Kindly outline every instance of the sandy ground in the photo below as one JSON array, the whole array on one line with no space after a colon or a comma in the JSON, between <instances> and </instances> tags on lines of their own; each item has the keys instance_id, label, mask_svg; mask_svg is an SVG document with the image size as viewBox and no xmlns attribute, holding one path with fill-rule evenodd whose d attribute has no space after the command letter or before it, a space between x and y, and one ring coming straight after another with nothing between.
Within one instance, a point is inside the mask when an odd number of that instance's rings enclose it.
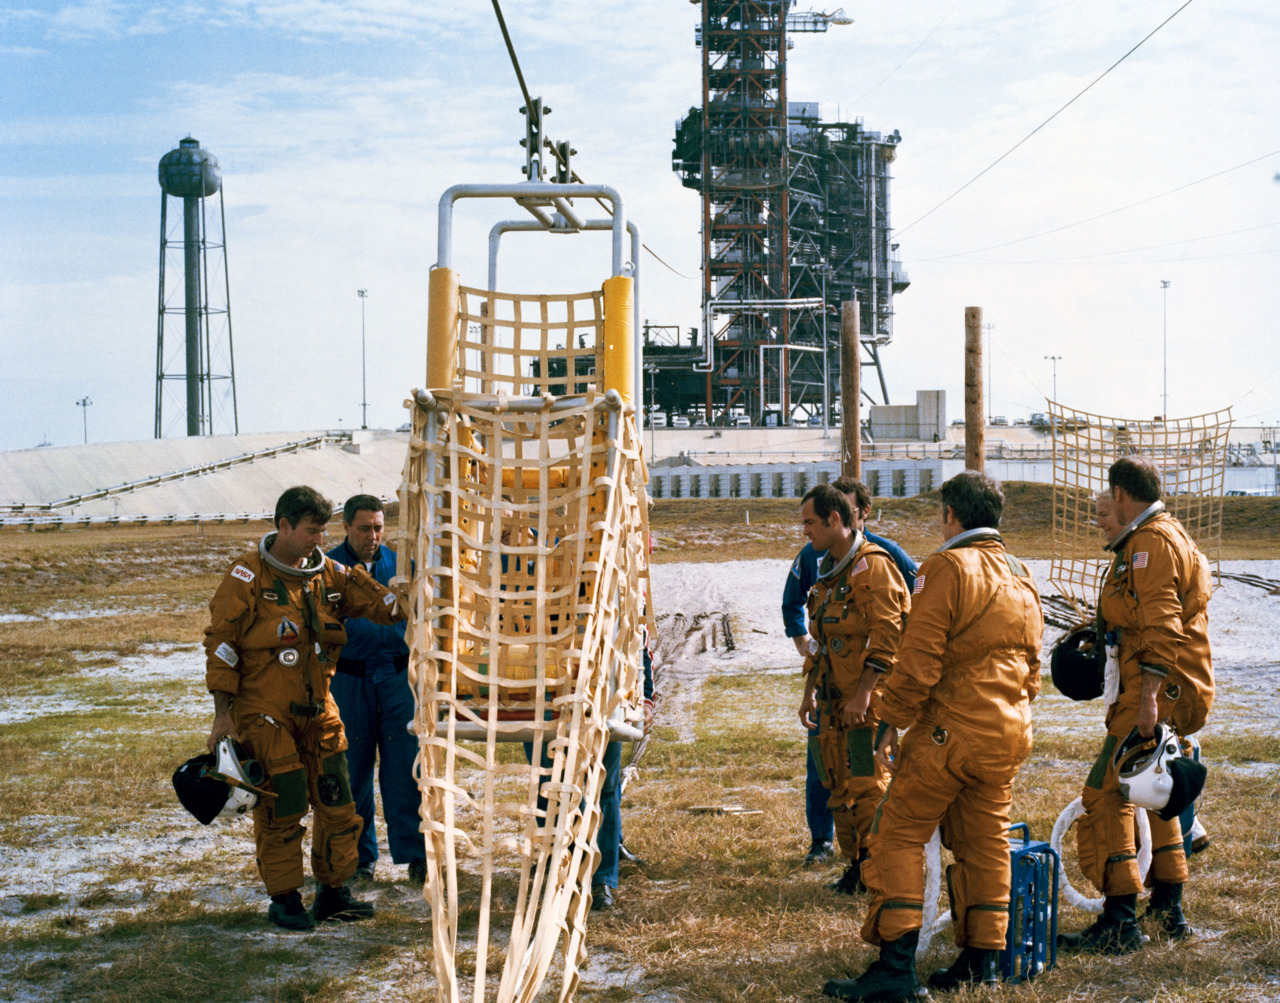
<instances>
[{"instance_id":1,"label":"sandy ground","mask_svg":"<svg viewBox=\"0 0 1280 1003\"><path fill-rule=\"evenodd\" d=\"M212 907L259 906L263 896L250 866L251 838L248 820L205 828L183 815L175 802L171 811L152 811L91 839L71 834L75 820L43 815L23 822L42 838L30 848L0 847L0 928L11 929L49 914L46 910L26 911L24 905L31 896L60 896L59 911L76 910L91 930L139 910L157 892L179 892ZM704 681L716 675L797 672L800 662L791 641L783 636L779 600L790 562L760 559L756 561L658 565L652 569L654 605L661 632L656 660L662 688L660 722L674 727L681 740L690 740ZM1218 704L1203 734L1228 733L1233 726L1232 708L1248 707L1256 730L1258 713L1280 719L1280 663L1276 625L1280 620L1280 595L1229 580L1216 592L1210 608L1211 636L1219 688ZM122 690L145 690L152 681L185 678L197 683L189 695L172 698L172 710L184 716L211 710L198 685L203 670L201 649L190 647L154 651L105 668L94 666L68 677L68 692L0 699L0 725L106 704ZM110 871L119 861L156 862L156 871L169 875L160 882L113 881ZM635 974L611 969L609 957L594 957L584 983L601 987ZM1224 562L1223 569L1280 581L1280 562ZM220 884L207 881L208 867L174 866L177 859L207 862L229 879ZM413 894L401 885L382 886L377 896L405 900ZM26 1002L58 998L27 985L20 998ZM1030 561L1031 572L1042 582L1048 572L1048 561ZM1060 631L1046 629L1046 650ZM776 713L794 720L792 708L778 707ZM1054 693L1044 700L1070 703ZM13 973L12 958L0 968ZM1085 720L1072 717L1072 728Z\"/></svg>"},{"instance_id":2,"label":"sandy ground","mask_svg":"<svg viewBox=\"0 0 1280 1003\"><path fill-rule=\"evenodd\" d=\"M792 642L783 635L780 601L790 562L780 560L658 565L652 569L654 604L663 635L659 647L659 668L664 677L662 719L686 734L699 699L700 683L710 675L742 671L799 670L800 662ZM1280 719L1280 599L1257 587L1228 580L1215 593L1208 612L1220 712L1237 703ZM733 650L700 651L701 640L687 645L677 632L663 630L672 618L683 615L688 623L697 613L726 613L732 625ZM1280 561L1235 561L1222 563L1222 572L1243 573L1280 581ZM1233 725L1229 713L1212 714L1203 734L1229 731ZM1047 580L1049 560L1026 561L1038 583ZM1046 627L1043 653L1046 672L1049 650L1063 631ZM1046 700L1069 702L1054 693Z\"/></svg>"}]
</instances>

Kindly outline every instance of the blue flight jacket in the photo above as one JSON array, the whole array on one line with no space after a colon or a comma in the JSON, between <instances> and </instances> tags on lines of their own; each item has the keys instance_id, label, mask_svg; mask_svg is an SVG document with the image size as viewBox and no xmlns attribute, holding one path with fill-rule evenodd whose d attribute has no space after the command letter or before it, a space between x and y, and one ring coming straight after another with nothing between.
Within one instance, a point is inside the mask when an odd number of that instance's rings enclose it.
<instances>
[{"instance_id":1,"label":"blue flight jacket","mask_svg":"<svg viewBox=\"0 0 1280 1003\"><path fill-rule=\"evenodd\" d=\"M817 571L819 563L825 552L817 552L811 543L807 543L794 561L786 580L782 602L782 611L786 636L790 638L808 634L805 618L805 608L808 594L818 576ZM868 532L864 529L864 536L867 541L878 545L889 553L905 580L909 593L914 589L917 564L896 542Z\"/></svg>"},{"instance_id":2,"label":"blue flight jacket","mask_svg":"<svg viewBox=\"0 0 1280 1003\"><path fill-rule=\"evenodd\" d=\"M407 669L409 651L403 639L405 623L383 626L362 618L351 618L344 621L348 639L336 666L337 671L360 677L365 676L369 668L383 664L392 664L397 671ZM381 585L388 585L396 570L396 553L385 546L380 546L371 574ZM345 541L329 552L328 557L347 566L365 566Z\"/></svg>"}]
</instances>

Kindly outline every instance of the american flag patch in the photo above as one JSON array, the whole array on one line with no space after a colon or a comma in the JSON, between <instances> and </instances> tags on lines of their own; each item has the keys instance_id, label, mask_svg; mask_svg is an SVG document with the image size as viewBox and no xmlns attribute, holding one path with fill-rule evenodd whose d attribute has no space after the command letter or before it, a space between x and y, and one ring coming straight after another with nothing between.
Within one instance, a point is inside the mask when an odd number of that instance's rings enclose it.
<instances>
[{"instance_id":1,"label":"american flag patch","mask_svg":"<svg viewBox=\"0 0 1280 1003\"><path fill-rule=\"evenodd\" d=\"M867 569L868 565L867 559L863 556L852 570L851 575L855 575Z\"/></svg>"},{"instance_id":2,"label":"american flag patch","mask_svg":"<svg viewBox=\"0 0 1280 1003\"><path fill-rule=\"evenodd\" d=\"M1145 568L1148 562L1148 552L1141 552L1133 555L1132 566L1134 569Z\"/></svg>"},{"instance_id":3,"label":"american flag patch","mask_svg":"<svg viewBox=\"0 0 1280 1003\"><path fill-rule=\"evenodd\" d=\"M925 583L925 575L918 575L916 578L913 590L913 594L917 594L920 593Z\"/></svg>"}]
</instances>

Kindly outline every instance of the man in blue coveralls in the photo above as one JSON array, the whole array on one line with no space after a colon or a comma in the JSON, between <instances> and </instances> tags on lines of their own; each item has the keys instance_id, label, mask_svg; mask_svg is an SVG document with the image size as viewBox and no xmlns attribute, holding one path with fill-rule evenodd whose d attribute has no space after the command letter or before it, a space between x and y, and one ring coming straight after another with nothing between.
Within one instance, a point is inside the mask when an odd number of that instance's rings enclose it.
<instances>
[{"instance_id":1,"label":"man in blue coveralls","mask_svg":"<svg viewBox=\"0 0 1280 1003\"><path fill-rule=\"evenodd\" d=\"M807 653L809 639L805 616L805 605L808 594L817 578L818 564L823 555L807 542L793 563L784 587L782 610L786 636L792 638L802 659ZM815 864L833 857L834 818L828 805L828 792L822 782L814 756L818 730L809 730L806 784L806 817L811 837L811 846L805 858L805 864ZM889 553L902 574L909 592L914 588L917 565L897 543L866 531L865 524L872 507L872 494L863 483L850 477L840 477L831 484L848 497L854 516L853 531L861 530L868 541L877 544ZM847 888L843 880L828 887L843 894L852 894L860 889L850 882Z\"/></svg>"},{"instance_id":2,"label":"man in blue coveralls","mask_svg":"<svg viewBox=\"0 0 1280 1003\"><path fill-rule=\"evenodd\" d=\"M378 856L373 785L375 759L379 761L379 783L390 851L395 864L408 864L409 883L421 887L426 877L424 840L420 830L420 792L412 771L418 744L407 728L414 715L414 698L407 680L408 649L403 640L403 624L386 628L359 617L344 622L348 637L330 686L348 738L348 765L355 806L364 824L358 844L357 877L372 881ZM347 566L363 566L381 585L387 585L396 571L396 553L381 543L385 532L383 504L375 495L359 494L348 499L343 510L344 542L327 554L332 559Z\"/></svg>"},{"instance_id":3,"label":"man in blue coveralls","mask_svg":"<svg viewBox=\"0 0 1280 1003\"><path fill-rule=\"evenodd\" d=\"M592 878L592 911L611 910L614 905L613 892L617 889L620 853L622 846L621 817L622 742L612 741L607 744L604 756L605 778L602 786L600 802L602 816L597 836L600 858ZM644 731L647 735L653 723L654 695L652 664L647 627L642 627L642 650Z\"/></svg>"}]
</instances>

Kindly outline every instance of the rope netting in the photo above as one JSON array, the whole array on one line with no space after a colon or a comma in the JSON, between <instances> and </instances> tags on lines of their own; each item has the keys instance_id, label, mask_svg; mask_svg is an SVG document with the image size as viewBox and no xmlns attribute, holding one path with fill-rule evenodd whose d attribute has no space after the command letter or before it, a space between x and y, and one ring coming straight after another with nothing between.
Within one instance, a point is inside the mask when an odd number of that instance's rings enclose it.
<instances>
[{"instance_id":1,"label":"rope netting","mask_svg":"<svg viewBox=\"0 0 1280 1003\"><path fill-rule=\"evenodd\" d=\"M1062 595L1079 604L1082 614L1095 603L1110 558L1102 549L1104 542L1096 526L1095 499L1108 485L1108 468L1122 456L1141 455L1151 460L1160 471L1165 507L1180 521L1217 573L1222 531L1222 501L1228 455L1228 437L1232 421L1230 408L1187 418L1139 421L1091 414L1050 401L1049 414L1053 429L1054 520L1053 525L1053 556L1049 578Z\"/></svg>"},{"instance_id":2,"label":"rope netting","mask_svg":"<svg viewBox=\"0 0 1280 1003\"><path fill-rule=\"evenodd\" d=\"M603 373L603 295L601 290L569 295L513 295L459 286L460 317L458 378L466 391L484 394L503 393L514 396L571 395L584 393L591 384L599 385L597 374Z\"/></svg>"},{"instance_id":3,"label":"rope netting","mask_svg":"<svg viewBox=\"0 0 1280 1003\"><path fill-rule=\"evenodd\" d=\"M402 490L400 560L416 565L409 626L410 678L417 700L418 767L427 858L425 897L432 906L434 964L440 1000L458 1000L460 977L472 976L472 999L531 1000L560 951L564 962L561 1000L573 995L586 954L584 936L596 850L603 754L611 734L638 737L643 715L639 671L647 531L643 468L632 403L597 386L603 313L600 295L515 297L459 287L458 376L453 388L415 394L410 448Z\"/></svg>"}]
</instances>

